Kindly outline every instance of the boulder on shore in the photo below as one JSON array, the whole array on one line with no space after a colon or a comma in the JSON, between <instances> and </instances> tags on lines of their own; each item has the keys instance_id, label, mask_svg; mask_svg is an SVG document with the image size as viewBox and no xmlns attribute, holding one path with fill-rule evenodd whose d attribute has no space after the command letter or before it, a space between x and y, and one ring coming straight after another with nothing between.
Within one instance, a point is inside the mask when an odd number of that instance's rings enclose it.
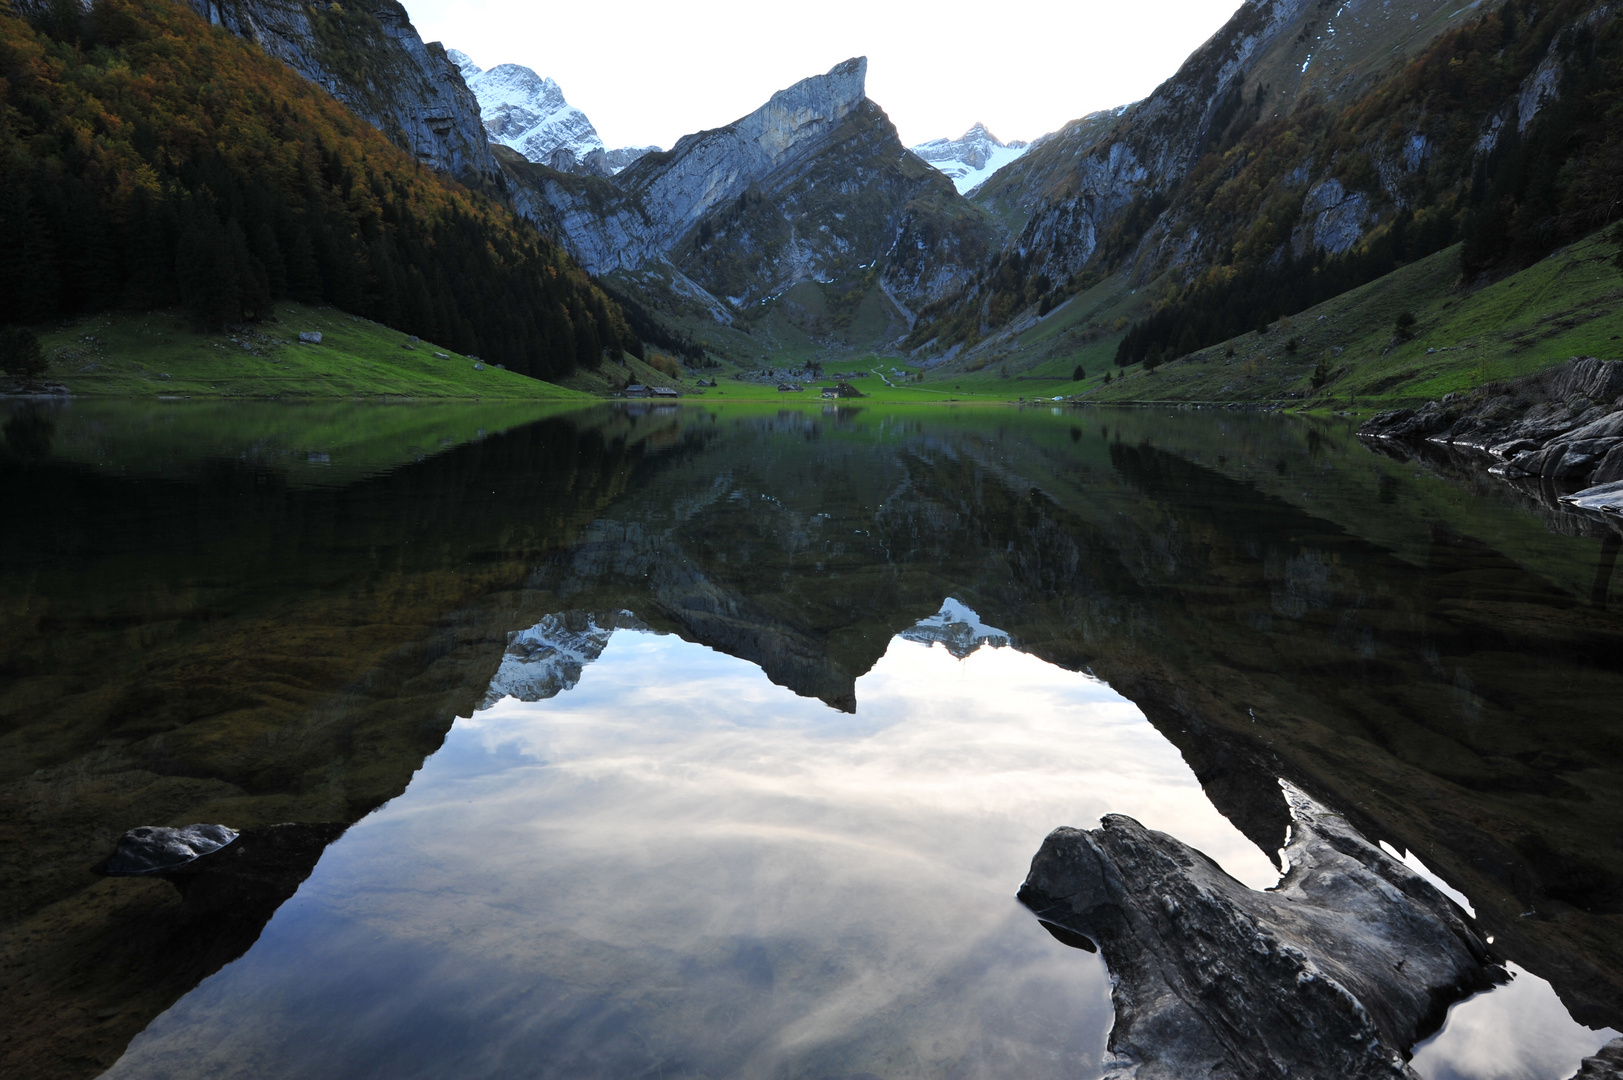
<instances>
[{"instance_id":1,"label":"boulder on shore","mask_svg":"<svg viewBox=\"0 0 1623 1080\"><path fill-rule=\"evenodd\" d=\"M1244 1080L1264 1076L1416 1079L1406 1060L1413 1044L1439 1027L1450 1004L1504 978L1481 938L1438 888L1361 836L1349 823L1296 788L1283 784L1293 819L1287 871L1275 890L1254 891L1232 878L1204 854L1122 815L1109 815L1096 830L1058 829L1043 842L1019 897L1058 938L1085 948L1096 943L1113 975L1116 1016L1105 1064L1107 1078Z\"/></svg>"}]
</instances>

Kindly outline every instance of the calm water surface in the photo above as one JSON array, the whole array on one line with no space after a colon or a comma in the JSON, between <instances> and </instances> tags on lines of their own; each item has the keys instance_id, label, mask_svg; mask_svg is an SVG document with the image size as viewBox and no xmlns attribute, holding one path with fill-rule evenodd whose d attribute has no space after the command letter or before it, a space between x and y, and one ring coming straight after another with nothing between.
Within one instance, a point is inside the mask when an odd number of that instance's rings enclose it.
<instances>
[{"instance_id":1,"label":"calm water surface","mask_svg":"<svg viewBox=\"0 0 1623 1080\"><path fill-rule=\"evenodd\" d=\"M1617 532L1440 460L1397 460L1362 448L1343 424L1244 415L832 409L601 409L570 417L430 409L76 405L12 413L0 475L8 495L0 713L6 810L37 831L10 849L5 995L22 1021L0 1064L39 1076L1084 1077L1099 1075L1112 1013L1104 961L1051 938L1012 898L1046 832L1123 812L1202 849L1247 885L1269 887L1284 826L1277 777L1305 783L1462 896L1516 974L1508 985L1459 1004L1414 1060L1426 1080L1566 1077L1619 1026L1620 790ZM97 879L85 869L126 827L191 822L354 821L290 897L249 921L185 917L167 884Z\"/></svg>"}]
</instances>

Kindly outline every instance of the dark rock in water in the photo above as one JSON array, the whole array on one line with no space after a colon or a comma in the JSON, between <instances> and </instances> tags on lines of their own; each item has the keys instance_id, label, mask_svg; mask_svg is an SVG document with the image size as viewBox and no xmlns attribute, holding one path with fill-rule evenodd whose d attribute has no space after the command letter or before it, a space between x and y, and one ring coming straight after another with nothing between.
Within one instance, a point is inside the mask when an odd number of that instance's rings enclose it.
<instances>
[{"instance_id":1,"label":"dark rock in water","mask_svg":"<svg viewBox=\"0 0 1623 1080\"><path fill-rule=\"evenodd\" d=\"M1379 414L1360 427L1359 435L1389 444L1426 442L1470 449L1497 460L1488 471L1510 479L1531 478L1557 484L1550 496L1579 487L1587 488L1562 500L1584 510L1623 514L1623 499L1601 488L1623 481L1623 362L1576 356L1562 367L1464 394L1452 394L1415 410L1400 410Z\"/></svg>"},{"instance_id":2,"label":"dark rock in water","mask_svg":"<svg viewBox=\"0 0 1623 1080\"><path fill-rule=\"evenodd\" d=\"M113 855L105 862L104 871L111 876L133 876L153 874L177 868L232 843L240 834L224 825L195 824L181 828L140 826L125 833Z\"/></svg>"},{"instance_id":3,"label":"dark rock in water","mask_svg":"<svg viewBox=\"0 0 1623 1080\"><path fill-rule=\"evenodd\" d=\"M1290 785L1284 785L1294 820L1288 871L1275 891L1255 891L1237 882L1201 852L1124 816L1110 815L1093 831L1059 828L1044 841L1019 896L1045 923L1097 941L1114 978L1116 1021L1110 1037L1106 1078L1246 1080L1267 1076L1415 1078L1405 1061L1410 1047L1439 1026L1450 1004L1502 978L1484 943L1437 888L1365 839L1344 820Z\"/></svg>"},{"instance_id":4,"label":"dark rock in water","mask_svg":"<svg viewBox=\"0 0 1623 1080\"><path fill-rule=\"evenodd\" d=\"M104 871L112 876L155 875L172 882L182 895L184 908L190 915L226 914L256 917L261 911L266 916L295 891L311 871L326 847L348 828L340 823L289 823L236 832L222 825L201 825L178 829L142 827L128 831ZM186 842L206 844L222 836L227 838L187 857L178 856ZM144 864L146 869L123 868Z\"/></svg>"},{"instance_id":5,"label":"dark rock in water","mask_svg":"<svg viewBox=\"0 0 1623 1080\"><path fill-rule=\"evenodd\" d=\"M1623 1037L1613 1040L1594 1055L1584 1060L1581 1067L1571 1080L1623 1080Z\"/></svg>"}]
</instances>

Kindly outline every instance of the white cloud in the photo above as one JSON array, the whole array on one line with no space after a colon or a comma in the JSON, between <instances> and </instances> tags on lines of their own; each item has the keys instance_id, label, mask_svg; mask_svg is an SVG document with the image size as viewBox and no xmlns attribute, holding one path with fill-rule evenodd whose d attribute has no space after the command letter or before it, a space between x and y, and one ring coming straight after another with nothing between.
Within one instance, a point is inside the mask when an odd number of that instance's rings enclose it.
<instances>
[{"instance_id":1,"label":"white cloud","mask_svg":"<svg viewBox=\"0 0 1623 1080\"><path fill-rule=\"evenodd\" d=\"M978 119L1004 140L1034 138L1084 114L1143 98L1236 10L1235 0L1173 0L1152 4L1022 0L993 6L956 2L933 4L832 0L810 7L711 0L702 3L530 4L507 0L409 0L409 12L424 37L463 50L483 67L514 61L558 80L570 102L585 111L609 145L672 145L681 134L728 123L760 106L774 91L856 55L869 56L868 95L886 110L907 144L960 134Z\"/></svg>"}]
</instances>

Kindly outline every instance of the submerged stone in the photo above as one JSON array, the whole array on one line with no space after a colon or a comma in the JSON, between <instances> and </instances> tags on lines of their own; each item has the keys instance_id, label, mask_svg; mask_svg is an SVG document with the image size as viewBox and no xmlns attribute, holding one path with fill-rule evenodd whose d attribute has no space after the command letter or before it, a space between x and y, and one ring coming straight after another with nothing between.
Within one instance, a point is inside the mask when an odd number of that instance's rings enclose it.
<instances>
[{"instance_id":1,"label":"submerged stone","mask_svg":"<svg viewBox=\"0 0 1623 1080\"><path fill-rule=\"evenodd\" d=\"M1286 849L1289 868L1276 889L1258 892L1236 881L1204 854L1122 815L1109 815L1092 831L1062 828L1048 836L1019 895L1045 925L1096 941L1113 975L1116 1019L1110 1038L1105 1077L1144 1080L1198 1076L1224 1080L1287 1075L1415 1079L1406 1061L1409 1048L1439 1026L1450 1004L1502 978L1483 941L1439 889L1362 837L1349 823L1292 786L1284 785L1293 816L1292 840Z\"/></svg>"}]
</instances>

